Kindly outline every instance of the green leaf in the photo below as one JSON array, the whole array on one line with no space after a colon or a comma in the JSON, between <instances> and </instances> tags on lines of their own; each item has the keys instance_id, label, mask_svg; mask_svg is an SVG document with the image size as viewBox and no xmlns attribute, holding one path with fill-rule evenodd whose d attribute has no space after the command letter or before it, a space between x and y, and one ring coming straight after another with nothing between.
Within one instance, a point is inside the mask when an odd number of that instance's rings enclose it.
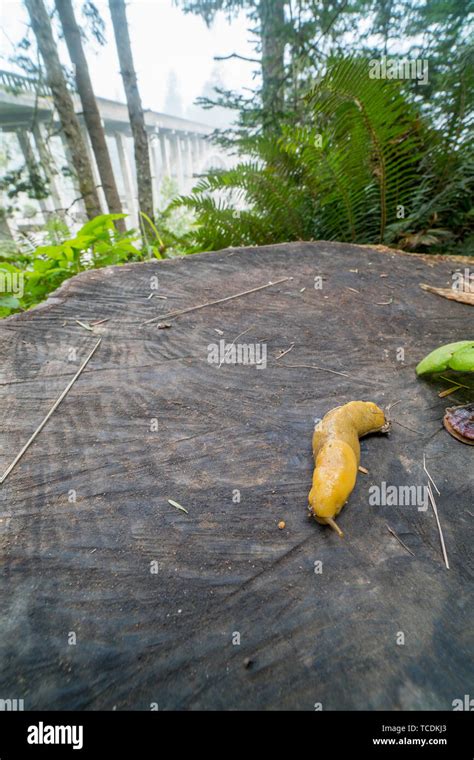
<instances>
[{"instance_id":1,"label":"green leaf","mask_svg":"<svg viewBox=\"0 0 474 760\"><path fill-rule=\"evenodd\" d=\"M474 372L474 344L473 346L465 348L455 352L448 365L450 369L463 372Z\"/></svg>"},{"instance_id":2,"label":"green leaf","mask_svg":"<svg viewBox=\"0 0 474 760\"><path fill-rule=\"evenodd\" d=\"M450 368L455 369L451 363L456 353L463 349L470 349L474 348L474 341L460 341L444 345L433 351L424 358L416 367L416 373L418 376L442 372Z\"/></svg>"},{"instance_id":3,"label":"green leaf","mask_svg":"<svg viewBox=\"0 0 474 760\"><path fill-rule=\"evenodd\" d=\"M19 273L24 271L12 265L5 262L0 263L0 272L5 271L3 272L12 273Z\"/></svg>"},{"instance_id":4,"label":"green leaf","mask_svg":"<svg viewBox=\"0 0 474 760\"><path fill-rule=\"evenodd\" d=\"M113 230L114 228L113 221L126 218L127 214L107 214L98 216L84 225L80 230L77 236L91 234L95 235L102 230Z\"/></svg>"}]
</instances>

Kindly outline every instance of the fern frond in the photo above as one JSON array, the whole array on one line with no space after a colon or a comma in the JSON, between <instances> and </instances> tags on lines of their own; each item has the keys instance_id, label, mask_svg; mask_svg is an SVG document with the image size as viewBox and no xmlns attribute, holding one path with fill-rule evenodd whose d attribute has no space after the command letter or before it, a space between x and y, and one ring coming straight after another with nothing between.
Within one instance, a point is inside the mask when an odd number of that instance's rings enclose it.
<instances>
[{"instance_id":1,"label":"fern frond","mask_svg":"<svg viewBox=\"0 0 474 760\"><path fill-rule=\"evenodd\" d=\"M191 196L176 201L194 210L198 223L195 238L196 246L211 249L233 245L261 244L300 239L325 239L364 243L401 242L414 232L435 228L450 228L450 221L455 219L460 231L454 237L468 236L473 233L469 202L462 195L472 194L474 184L473 157L465 137L467 118L457 122L456 141L419 114L418 106L409 100L402 83L395 80L370 79L368 60L360 59L337 59L331 61L326 73L308 97L306 118L303 124L282 126L280 140L263 136L254 138L247 160L228 171L212 173L199 181ZM429 234L418 238L442 243L446 236Z\"/></svg>"}]
</instances>

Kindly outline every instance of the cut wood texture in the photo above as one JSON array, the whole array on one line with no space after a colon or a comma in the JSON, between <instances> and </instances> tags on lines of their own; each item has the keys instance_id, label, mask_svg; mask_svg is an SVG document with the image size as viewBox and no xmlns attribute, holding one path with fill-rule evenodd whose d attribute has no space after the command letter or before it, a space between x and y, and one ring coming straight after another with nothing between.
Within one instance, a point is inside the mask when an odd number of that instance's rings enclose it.
<instances>
[{"instance_id":1,"label":"cut wood texture","mask_svg":"<svg viewBox=\"0 0 474 760\"><path fill-rule=\"evenodd\" d=\"M69 281L39 308L0 322L1 473L6 470L101 337L101 346L0 489L0 558L2 571L0 628L1 698L24 699L25 709L184 709L371 709L452 709L452 701L472 692L472 471L472 449L453 439L441 426L446 401L437 397L438 384L415 378L416 363L436 346L465 338L469 332L464 305L425 294L418 285L424 278L448 287L454 266L449 260L428 261L351 245L320 242L240 249L87 272ZM362 464L366 468L340 517L344 540L306 516L313 465L311 443L314 421L334 406L356 399L370 400L391 411L392 433L362 439ZM444 565L436 520L430 507L371 505L371 486L426 486L425 462L441 493L435 497L451 570ZM236 349L242 343L267 347L266 363L245 365L207 359L221 339ZM175 317L165 331L146 320L248 291L286 277L292 280ZM472 401L472 390L461 388L452 395L453 405Z\"/></svg>"}]
</instances>

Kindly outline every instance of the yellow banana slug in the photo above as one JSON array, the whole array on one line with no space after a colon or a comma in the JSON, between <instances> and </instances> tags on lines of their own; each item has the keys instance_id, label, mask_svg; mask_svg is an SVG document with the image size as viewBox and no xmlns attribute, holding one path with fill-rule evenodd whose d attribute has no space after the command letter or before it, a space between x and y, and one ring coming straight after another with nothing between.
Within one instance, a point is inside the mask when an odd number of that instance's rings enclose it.
<instances>
[{"instance_id":1,"label":"yellow banana slug","mask_svg":"<svg viewBox=\"0 0 474 760\"><path fill-rule=\"evenodd\" d=\"M315 428L312 441L315 464L311 490L308 498L310 512L318 522L330 525L342 538L343 534L334 519L339 513L346 502L355 486L360 459L360 449L359 438L374 432L384 432L389 428L384 412L373 402L353 401L342 406L337 407L328 412Z\"/></svg>"}]
</instances>

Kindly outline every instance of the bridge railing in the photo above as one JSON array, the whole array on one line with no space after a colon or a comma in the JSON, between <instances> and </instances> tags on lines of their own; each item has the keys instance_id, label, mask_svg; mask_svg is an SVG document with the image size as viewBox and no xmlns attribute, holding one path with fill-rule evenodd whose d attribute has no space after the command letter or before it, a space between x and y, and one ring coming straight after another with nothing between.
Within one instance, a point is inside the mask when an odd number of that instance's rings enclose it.
<instances>
[{"instance_id":1,"label":"bridge railing","mask_svg":"<svg viewBox=\"0 0 474 760\"><path fill-rule=\"evenodd\" d=\"M37 94L41 96L51 96L51 89L44 83L39 80L31 78L11 72L0 70L0 87L9 92L16 95L17 94L26 93Z\"/></svg>"}]
</instances>

